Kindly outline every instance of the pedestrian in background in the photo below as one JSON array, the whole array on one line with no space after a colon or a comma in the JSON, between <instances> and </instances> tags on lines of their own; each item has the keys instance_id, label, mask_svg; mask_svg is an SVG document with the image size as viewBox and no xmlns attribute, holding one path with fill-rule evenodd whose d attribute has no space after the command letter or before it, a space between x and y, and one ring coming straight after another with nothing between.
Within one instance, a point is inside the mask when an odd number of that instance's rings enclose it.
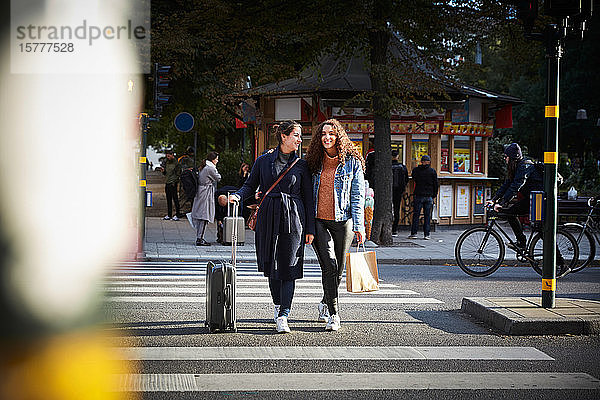
<instances>
[{"instance_id":1,"label":"pedestrian in background","mask_svg":"<svg viewBox=\"0 0 600 400\"><path fill-rule=\"evenodd\" d=\"M274 316L278 333L290 332L288 320L295 288L295 281L303 277L304 245L312 243L314 235L314 213L311 176L306 161L298 158L297 152L302 139L301 125L293 121L284 121L275 127L275 135L279 143L277 148L260 156L255 162L248 177L239 191L229 196L232 201L254 197L257 187L264 198L258 212L255 233L255 240L258 268L269 280L269 285L274 306ZM267 194L266 193L281 175L283 179Z\"/></svg>"},{"instance_id":2,"label":"pedestrian in background","mask_svg":"<svg viewBox=\"0 0 600 400\"><path fill-rule=\"evenodd\" d=\"M428 155L421 156L421 164L412 170L412 176L415 185L413 193L413 212L411 232L409 239L416 239L418 228L421 209L423 209L424 221L423 227L425 240L430 240L430 229L431 217L433 206L433 199L437 196L438 188L437 172L430 166L431 160Z\"/></svg>"},{"instance_id":3,"label":"pedestrian in background","mask_svg":"<svg viewBox=\"0 0 600 400\"><path fill-rule=\"evenodd\" d=\"M244 162L240 165L239 175L238 188L241 188L250 174L250 165ZM257 204L257 200L254 196L245 201L244 202L244 206L240 214L244 219L246 221L247 221L252 212L252 208L247 207L252 205Z\"/></svg>"},{"instance_id":4,"label":"pedestrian in background","mask_svg":"<svg viewBox=\"0 0 600 400\"><path fill-rule=\"evenodd\" d=\"M393 215L392 236L398 236L398 225L400 217L400 207L402 199L408 180L408 172L406 166L398 161L399 155L398 150L392 150L392 191L393 211Z\"/></svg>"},{"instance_id":5,"label":"pedestrian in background","mask_svg":"<svg viewBox=\"0 0 600 400\"><path fill-rule=\"evenodd\" d=\"M178 161L181 167L182 171L186 170L190 170L194 168L195 168L195 163L194 156L195 152L193 147L189 146L186 150L186 153L178 159Z\"/></svg>"},{"instance_id":6,"label":"pedestrian in background","mask_svg":"<svg viewBox=\"0 0 600 400\"><path fill-rule=\"evenodd\" d=\"M167 202L167 215L163 218L167 220L179 221L180 207L178 196L178 190L177 188L181 171L180 165L176 159L172 150L165 150L166 157L161 167L162 173L166 176L165 191ZM175 205L176 212L173 216L173 202Z\"/></svg>"},{"instance_id":7,"label":"pedestrian in background","mask_svg":"<svg viewBox=\"0 0 600 400\"><path fill-rule=\"evenodd\" d=\"M250 167L248 163L243 162L240 167L240 169L238 175L239 178L238 183L238 188L241 188L250 174Z\"/></svg>"},{"instance_id":8,"label":"pedestrian in background","mask_svg":"<svg viewBox=\"0 0 600 400\"><path fill-rule=\"evenodd\" d=\"M194 200L191 213L193 224L196 228L197 234L196 246L211 246L204 238L205 229L208 222L213 223L215 215L215 194L217 182L222 178L216 167L219 159L219 154L215 151L208 153L206 160L202 163L198 178L198 188Z\"/></svg>"},{"instance_id":9,"label":"pedestrian in background","mask_svg":"<svg viewBox=\"0 0 600 400\"><path fill-rule=\"evenodd\" d=\"M370 188L374 188L374 184L375 162L375 154L373 142L369 139L369 147L365 157L365 178L368 183Z\"/></svg>"},{"instance_id":10,"label":"pedestrian in background","mask_svg":"<svg viewBox=\"0 0 600 400\"><path fill-rule=\"evenodd\" d=\"M195 166L194 153L194 147L188 147L185 154L178 159L181 170L180 183L181 193L180 197L184 199L181 208L185 210L184 214L191 210L193 202L198 186L198 171Z\"/></svg>"},{"instance_id":11,"label":"pedestrian in background","mask_svg":"<svg viewBox=\"0 0 600 400\"><path fill-rule=\"evenodd\" d=\"M345 257L350 248L354 235L359 243L363 243L365 237L364 214L365 190L364 174L365 162L358 149L354 146L340 123L334 118L321 123L314 132L306 156L309 167L313 175L313 197L315 205L315 236L313 246L321 267L324 296L318 307L320 321L327 321L325 330L337 331L341 324L338 309L338 290L345 267Z\"/></svg>"}]
</instances>

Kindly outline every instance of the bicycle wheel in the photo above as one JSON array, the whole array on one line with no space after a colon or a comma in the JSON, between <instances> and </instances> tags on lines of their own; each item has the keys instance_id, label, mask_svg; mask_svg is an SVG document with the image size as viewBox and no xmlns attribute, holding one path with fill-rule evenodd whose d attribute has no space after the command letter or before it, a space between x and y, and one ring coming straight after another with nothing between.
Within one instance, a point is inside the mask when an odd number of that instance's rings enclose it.
<instances>
[{"instance_id":1,"label":"bicycle wheel","mask_svg":"<svg viewBox=\"0 0 600 400\"><path fill-rule=\"evenodd\" d=\"M584 227L577 223L567 223L561 226L563 228L573 235L577 242L579 250L579 256L578 261L571 272L577 272L583 269L587 266L594 260L596 252L595 237L587 230L584 231Z\"/></svg>"},{"instance_id":2,"label":"bicycle wheel","mask_svg":"<svg viewBox=\"0 0 600 400\"><path fill-rule=\"evenodd\" d=\"M455 254L456 260L459 266L463 271L472 276L479 277L487 276L497 270L504 259L505 253L504 243L498 233L485 227L475 227L462 233L458 239L455 246Z\"/></svg>"},{"instance_id":3,"label":"bicycle wheel","mask_svg":"<svg viewBox=\"0 0 600 400\"><path fill-rule=\"evenodd\" d=\"M556 274L560 276L565 272L567 268L572 268L576 265L578 258L578 248L576 240L569 232L559 227L556 238L557 254L557 261L560 253L565 262L561 265L557 262ZM534 260L530 262L534 270L540 275L542 275L543 263L543 234L540 232L536 232L532 238L528 252L529 256Z\"/></svg>"}]
</instances>

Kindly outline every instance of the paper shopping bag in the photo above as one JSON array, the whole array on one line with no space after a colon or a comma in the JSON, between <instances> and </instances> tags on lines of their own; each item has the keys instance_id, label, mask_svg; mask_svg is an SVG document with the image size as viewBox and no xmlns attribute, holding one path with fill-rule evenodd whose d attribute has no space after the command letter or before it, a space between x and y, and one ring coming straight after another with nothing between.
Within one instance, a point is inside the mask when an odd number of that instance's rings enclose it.
<instances>
[{"instance_id":1,"label":"paper shopping bag","mask_svg":"<svg viewBox=\"0 0 600 400\"><path fill-rule=\"evenodd\" d=\"M192 227L192 228L196 229L196 225L195 227L193 220L191 213L191 212L187 213L186 214L187 219Z\"/></svg>"},{"instance_id":2,"label":"paper shopping bag","mask_svg":"<svg viewBox=\"0 0 600 400\"><path fill-rule=\"evenodd\" d=\"M378 281L378 274L376 256L375 251L358 251L358 247L356 252L350 252L346 254L346 283L347 291L353 293L374 291L379 290Z\"/></svg>"}]
</instances>

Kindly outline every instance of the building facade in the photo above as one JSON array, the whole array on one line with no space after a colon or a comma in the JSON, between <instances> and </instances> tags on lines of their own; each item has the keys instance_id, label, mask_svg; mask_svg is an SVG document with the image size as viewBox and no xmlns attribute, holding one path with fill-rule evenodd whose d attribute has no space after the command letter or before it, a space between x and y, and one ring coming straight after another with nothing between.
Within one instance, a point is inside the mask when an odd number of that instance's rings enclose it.
<instances>
[{"instance_id":1,"label":"building facade","mask_svg":"<svg viewBox=\"0 0 600 400\"><path fill-rule=\"evenodd\" d=\"M510 117L512 104L520 103L519 99L464 85L449 85L446 90L448 97L434 103L428 101L418 102L415 107L419 112L393 113L390 122L391 148L399 151L401 161L410 171L419 164L421 156L427 153L431 158L433 167L438 173L440 188L433 217L440 225L473 224L483 222L485 201L490 198L490 184L495 178L488 177L488 140L493 134L497 117L503 120L503 128ZM342 123L351 139L365 156L370 149L374 133L373 118L365 104L353 103L351 98L362 91L370 90L369 76L358 60L351 60L343 71L335 60L330 58L323 61L318 81L312 75L255 88L248 92L256 107L252 112L257 116L253 125L255 141L255 156L259 156L264 150L277 146L277 141L273 134L273 126L279 121L290 119L300 122L303 128L302 156L307 149L314 128L325 119L336 118ZM403 202L401 224L410 225L410 218L412 186L410 182Z\"/></svg>"}]
</instances>

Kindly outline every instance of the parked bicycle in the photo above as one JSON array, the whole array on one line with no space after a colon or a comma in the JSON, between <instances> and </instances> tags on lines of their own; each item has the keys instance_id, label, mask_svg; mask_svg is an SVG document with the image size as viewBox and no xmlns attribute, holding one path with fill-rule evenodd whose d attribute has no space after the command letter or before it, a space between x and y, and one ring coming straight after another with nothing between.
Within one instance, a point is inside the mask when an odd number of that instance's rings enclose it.
<instances>
[{"instance_id":1,"label":"parked bicycle","mask_svg":"<svg viewBox=\"0 0 600 400\"><path fill-rule=\"evenodd\" d=\"M525 248L519 247L496 221L504 215L494 211L492 206L487 206L487 220L485 225L469 229L462 233L455 244L455 255L457 263L462 270L471 276L480 277L488 276L497 270L505 259L506 246L515 252L517 260L529 263L538 274L542 275L543 257L543 233L537 224L532 224L532 230L527 241ZM561 277L567 274L576 265L578 258L578 248L576 239L563 227L558 227L556 240L557 250L557 277Z\"/></svg>"},{"instance_id":2,"label":"parked bicycle","mask_svg":"<svg viewBox=\"0 0 600 400\"><path fill-rule=\"evenodd\" d=\"M571 272L576 272L580 271L589 265L594 261L596 254L596 242L600 243L600 221L595 221L593 215L595 211L600 209L600 197L591 197L588 202L589 211L586 220L583 224L575 223L566 223L561 226L574 236L577 242L579 250L579 258L577 263Z\"/></svg>"}]
</instances>

